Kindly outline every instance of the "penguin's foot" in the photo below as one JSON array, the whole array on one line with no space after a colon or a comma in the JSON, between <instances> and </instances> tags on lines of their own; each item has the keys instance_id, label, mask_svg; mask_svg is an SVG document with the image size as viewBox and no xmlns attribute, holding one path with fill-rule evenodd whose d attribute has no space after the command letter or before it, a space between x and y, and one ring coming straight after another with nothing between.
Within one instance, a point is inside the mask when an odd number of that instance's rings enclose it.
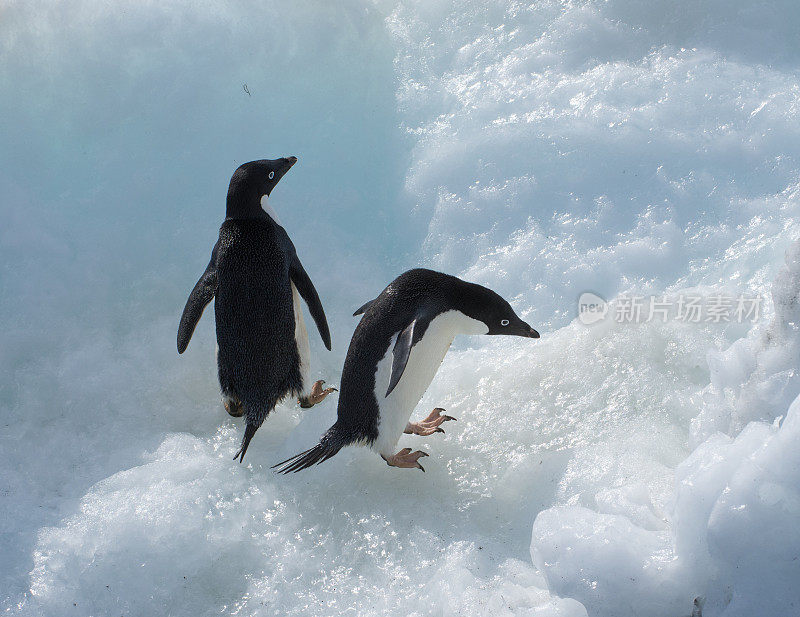
<instances>
[{"instance_id":1,"label":"penguin's foot","mask_svg":"<svg viewBox=\"0 0 800 617\"><path fill-rule=\"evenodd\" d=\"M423 421L416 423L408 423L403 433L425 436L438 432L444 433L444 431L440 426L443 422L451 420L455 421L456 418L446 415L441 415L446 409L436 407Z\"/></svg>"},{"instance_id":2,"label":"penguin's foot","mask_svg":"<svg viewBox=\"0 0 800 617\"><path fill-rule=\"evenodd\" d=\"M418 461L420 458L429 456L426 452L420 451L411 452L411 448L404 448L397 453L389 457L381 456L386 461L387 465L402 468L417 468L425 472L425 470Z\"/></svg>"},{"instance_id":3,"label":"penguin's foot","mask_svg":"<svg viewBox=\"0 0 800 617\"><path fill-rule=\"evenodd\" d=\"M338 390L333 387L323 389L324 380L317 380L312 387L311 392L308 396L301 396L299 399L299 403L302 408L310 408L324 400L329 394Z\"/></svg>"},{"instance_id":4,"label":"penguin's foot","mask_svg":"<svg viewBox=\"0 0 800 617\"><path fill-rule=\"evenodd\" d=\"M242 404L238 399L232 398L225 396L223 399L223 403L226 410L232 417L240 417L244 415L244 408Z\"/></svg>"}]
</instances>

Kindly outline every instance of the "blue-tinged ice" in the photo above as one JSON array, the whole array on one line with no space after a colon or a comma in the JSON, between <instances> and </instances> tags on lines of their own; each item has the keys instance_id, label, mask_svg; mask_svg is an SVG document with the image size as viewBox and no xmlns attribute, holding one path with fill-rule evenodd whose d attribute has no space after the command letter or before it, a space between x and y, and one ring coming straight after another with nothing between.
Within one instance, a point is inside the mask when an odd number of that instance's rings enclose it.
<instances>
[{"instance_id":1,"label":"blue-tinged ice","mask_svg":"<svg viewBox=\"0 0 800 617\"><path fill-rule=\"evenodd\" d=\"M8 615L488 615L688 617L701 604L704 617L785 616L800 611L800 458L800 73L800 13L792 0L701 2L356 0L334 3L36 1L7 3L0 13L0 408L0 606ZM331 324L333 354L312 337L313 375L336 385L355 320L349 315L402 270L422 264L493 287L543 336L537 341L496 337L457 340L416 413L442 406L460 421L430 440L402 439L431 453L425 475L389 469L368 450L352 448L305 474L275 478L268 466L314 443L335 416L335 397L309 411L282 404L259 432L242 467L231 462L242 432L219 404L214 361L213 315L208 310L187 352L179 358L173 343L180 309L214 246L230 173L245 160L292 155L301 159L270 197L322 297ZM575 317L584 291L611 302L610 317L627 297L760 299L758 315L748 320L604 320L589 327Z\"/></svg>"}]
</instances>

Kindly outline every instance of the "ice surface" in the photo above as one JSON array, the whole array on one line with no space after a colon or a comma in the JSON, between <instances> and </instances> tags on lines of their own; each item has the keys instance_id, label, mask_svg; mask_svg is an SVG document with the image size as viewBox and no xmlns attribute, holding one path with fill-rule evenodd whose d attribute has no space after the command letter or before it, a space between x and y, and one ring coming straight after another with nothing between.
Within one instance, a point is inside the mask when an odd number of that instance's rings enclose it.
<instances>
[{"instance_id":1,"label":"ice surface","mask_svg":"<svg viewBox=\"0 0 800 617\"><path fill-rule=\"evenodd\" d=\"M792 615L800 606L800 596L794 583L800 576L800 538L793 522L800 513L800 459L796 451L800 405L796 380L798 258L799 241L788 250L786 267L777 275L772 291L776 315L760 334L735 342L719 362L711 361L711 384L705 389L701 411L694 421L696 435L714 419L723 432L714 432L674 469L675 487L663 512L651 503L646 489L623 478L623 489L595 494L595 509L566 505L541 511L533 525L532 558L548 582L548 588L559 595L577 598L598 615L678 615L691 613L688 598L705 598L705 615ZM746 414L744 428L735 429ZM795 398L780 406L793 391Z\"/></svg>"},{"instance_id":2,"label":"ice surface","mask_svg":"<svg viewBox=\"0 0 800 617\"><path fill-rule=\"evenodd\" d=\"M7 615L491 615L688 617L701 596L704 616L789 616L799 609L800 403L798 311L800 282L800 43L800 16L793 2L492 1L456 3L440 0L321 3L121 2L7 2L0 27L0 253L4 263L0 301L0 602ZM271 197L322 296L332 328L334 349L329 355L312 335L313 374L336 384L354 322L349 315L399 271L416 264L434 266L493 287L544 335L539 341L479 338L457 341L417 412L441 405L460 420L430 440L402 439L431 453L426 474L395 472L366 450L350 449L308 473L276 478L268 466L313 443L335 414L335 398L308 412L283 404L258 434L242 467L230 462L242 429L219 405L213 360L213 320L206 314L186 354L178 358L173 343L180 310L212 247L231 170L247 159L293 154L301 159ZM588 290L610 299L624 293L761 295L762 315L754 323L660 323L583 325L576 320L577 296Z\"/></svg>"},{"instance_id":3,"label":"ice surface","mask_svg":"<svg viewBox=\"0 0 800 617\"><path fill-rule=\"evenodd\" d=\"M605 615L690 615L692 597L705 598L704 614L731 616L795 614L800 602L796 581L800 575L797 552L800 539L794 522L800 513L800 459L796 451L800 398L796 399L780 428L759 422L751 422L734 440L719 433L700 445L676 470L676 486L669 518L670 533L649 527L627 513L609 514L575 506L551 508L539 514L533 528L532 556L553 592L581 600L593 613Z\"/></svg>"},{"instance_id":4,"label":"ice surface","mask_svg":"<svg viewBox=\"0 0 800 617\"><path fill-rule=\"evenodd\" d=\"M740 431L749 421L758 420L770 422L785 415L786 410L800 389L799 361L800 352L800 244L794 244L786 254L786 267L779 272L771 290L774 312L771 322L763 327L753 328L746 338L739 339L724 352L710 352L711 382L705 393L705 404L701 412L692 422L693 438L697 441L717 430L731 434Z\"/></svg>"}]
</instances>

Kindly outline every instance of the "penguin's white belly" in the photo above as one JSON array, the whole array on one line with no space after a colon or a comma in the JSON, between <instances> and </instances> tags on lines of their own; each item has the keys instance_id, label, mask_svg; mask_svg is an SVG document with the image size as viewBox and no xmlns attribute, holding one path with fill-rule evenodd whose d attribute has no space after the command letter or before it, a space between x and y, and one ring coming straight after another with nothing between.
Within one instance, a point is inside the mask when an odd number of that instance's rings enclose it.
<instances>
[{"instance_id":1,"label":"penguin's white belly","mask_svg":"<svg viewBox=\"0 0 800 617\"><path fill-rule=\"evenodd\" d=\"M379 408L378 437L371 447L381 454L388 457L395 453L397 442L405 429L412 413L433 379L447 352L456 334L485 334L489 329L481 322L470 318L459 311L451 310L439 315L432 320L421 340L412 347L407 364L400 380L389 396L385 396L390 381L394 346L398 334L393 336L386 354L379 362L376 370L375 395Z\"/></svg>"},{"instance_id":2,"label":"penguin's white belly","mask_svg":"<svg viewBox=\"0 0 800 617\"><path fill-rule=\"evenodd\" d=\"M309 374L310 351L307 330L305 324L301 306L301 301L299 293L293 283L290 283L291 287L295 322L295 339L300 361L300 371L303 387L303 392L295 393L299 396L306 394L310 391Z\"/></svg>"}]
</instances>

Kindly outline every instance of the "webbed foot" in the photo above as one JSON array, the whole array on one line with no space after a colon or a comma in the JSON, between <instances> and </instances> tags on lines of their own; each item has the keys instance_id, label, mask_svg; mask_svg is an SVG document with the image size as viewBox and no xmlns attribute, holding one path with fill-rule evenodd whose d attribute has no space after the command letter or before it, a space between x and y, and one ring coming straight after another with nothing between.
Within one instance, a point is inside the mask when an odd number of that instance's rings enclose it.
<instances>
[{"instance_id":1,"label":"webbed foot","mask_svg":"<svg viewBox=\"0 0 800 617\"><path fill-rule=\"evenodd\" d=\"M438 432L444 433L444 431L440 426L443 422L451 420L455 421L456 418L446 415L440 415L446 410L436 407L423 421L416 423L408 423L403 433L425 436Z\"/></svg>"},{"instance_id":2,"label":"webbed foot","mask_svg":"<svg viewBox=\"0 0 800 617\"><path fill-rule=\"evenodd\" d=\"M425 472L425 470L419 462L419 459L423 457L429 456L426 452L420 451L411 452L411 448L404 448L397 453L389 457L381 455L383 459L387 462L387 465L402 468L417 468Z\"/></svg>"},{"instance_id":3,"label":"webbed foot","mask_svg":"<svg viewBox=\"0 0 800 617\"><path fill-rule=\"evenodd\" d=\"M233 397L223 396L223 403L226 410L232 417L242 417L244 414L244 408L241 402L237 399Z\"/></svg>"},{"instance_id":4,"label":"webbed foot","mask_svg":"<svg viewBox=\"0 0 800 617\"><path fill-rule=\"evenodd\" d=\"M299 399L299 403L302 408L310 408L324 400L329 394L338 390L333 387L323 389L324 380L317 380L314 384L309 395L307 396L301 396Z\"/></svg>"}]
</instances>

